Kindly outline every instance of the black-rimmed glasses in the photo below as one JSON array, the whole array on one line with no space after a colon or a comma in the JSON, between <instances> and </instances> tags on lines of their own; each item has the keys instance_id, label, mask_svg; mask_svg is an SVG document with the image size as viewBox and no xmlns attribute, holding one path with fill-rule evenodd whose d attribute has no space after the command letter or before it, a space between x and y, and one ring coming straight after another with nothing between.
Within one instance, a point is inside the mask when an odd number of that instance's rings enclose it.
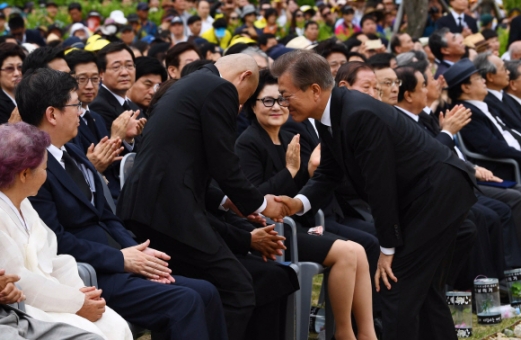
<instances>
[{"instance_id":1,"label":"black-rimmed glasses","mask_svg":"<svg viewBox=\"0 0 521 340\"><path fill-rule=\"evenodd\" d=\"M289 101L288 99L281 96L281 97L276 98L270 97L266 97L257 99L257 101L261 101L265 107L272 108L274 105L276 101L281 107L288 107L289 105Z\"/></svg>"}]
</instances>

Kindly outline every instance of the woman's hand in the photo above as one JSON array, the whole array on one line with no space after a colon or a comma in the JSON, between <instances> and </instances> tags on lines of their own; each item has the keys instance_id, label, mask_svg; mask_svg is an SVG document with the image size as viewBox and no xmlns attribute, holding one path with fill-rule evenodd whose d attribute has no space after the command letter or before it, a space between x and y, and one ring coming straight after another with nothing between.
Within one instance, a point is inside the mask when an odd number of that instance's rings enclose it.
<instances>
[{"instance_id":1,"label":"woman's hand","mask_svg":"<svg viewBox=\"0 0 521 340\"><path fill-rule=\"evenodd\" d=\"M300 167L300 143L299 145L300 135L298 134L293 137L293 138L287 148L286 157L286 167L291 174L294 179Z\"/></svg>"}]
</instances>

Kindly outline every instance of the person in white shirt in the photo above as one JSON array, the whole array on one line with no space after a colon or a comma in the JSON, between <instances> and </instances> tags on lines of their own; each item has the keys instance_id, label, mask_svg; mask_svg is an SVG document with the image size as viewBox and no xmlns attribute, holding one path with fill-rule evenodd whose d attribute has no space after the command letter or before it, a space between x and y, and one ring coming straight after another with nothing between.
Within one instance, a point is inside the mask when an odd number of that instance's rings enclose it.
<instances>
[{"instance_id":1,"label":"person in white shirt","mask_svg":"<svg viewBox=\"0 0 521 340\"><path fill-rule=\"evenodd\" d=\"M208 1L204 0L200 0L197 4L197 13L201 19L202 25L201 30L201 34L212 28L212 24L214 20L210 15L210 5Z\"/></svg>"}]
</instances>

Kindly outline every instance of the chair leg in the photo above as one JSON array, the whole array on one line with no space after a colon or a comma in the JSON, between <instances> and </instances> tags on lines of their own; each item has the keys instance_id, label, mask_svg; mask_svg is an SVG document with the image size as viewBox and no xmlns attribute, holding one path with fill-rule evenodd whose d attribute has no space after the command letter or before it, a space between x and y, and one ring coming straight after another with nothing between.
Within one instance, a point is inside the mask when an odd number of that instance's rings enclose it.
<instances>
[{"instance_id":1,"label":"chair leg","mask_svg":"<svg viewBox=\"0 0 521 340\"><path fill-rule=\"evenodd\" d=\"M285 335L284 340L296 340L296 314L297 297L300 293L298 291L288 296L287 301L286 316Z\"/></svg>"}]
</instances>

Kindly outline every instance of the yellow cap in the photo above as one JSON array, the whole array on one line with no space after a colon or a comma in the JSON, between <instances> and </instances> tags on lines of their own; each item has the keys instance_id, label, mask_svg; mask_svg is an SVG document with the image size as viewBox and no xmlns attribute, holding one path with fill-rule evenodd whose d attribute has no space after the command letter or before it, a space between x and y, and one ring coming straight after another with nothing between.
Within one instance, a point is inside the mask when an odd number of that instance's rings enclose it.
<instances>
[{"instance_id":1,"label":"yellow cap","mask_svg":"<svg viewBox=\"0 0 521 340\"><path fill-rule=\"evenodd\" d=\"M233 37L228 47L230 47L234 45L239 43L250 44L256 44L256 41L248 37L240 36L241 35L237 35Z\"/></svg>"},{"instance_id":2,"label":"yellow cap","mask_svg":"<svg viewBox=\"0 0 521 340\"><path fill-rule=\"evenodd\" d=\"M95 52L100 50L111 42L105 39L98 39L91 43L89 43L85 46L84 50L92 52Z\"/></svg>"}]
</instances>

